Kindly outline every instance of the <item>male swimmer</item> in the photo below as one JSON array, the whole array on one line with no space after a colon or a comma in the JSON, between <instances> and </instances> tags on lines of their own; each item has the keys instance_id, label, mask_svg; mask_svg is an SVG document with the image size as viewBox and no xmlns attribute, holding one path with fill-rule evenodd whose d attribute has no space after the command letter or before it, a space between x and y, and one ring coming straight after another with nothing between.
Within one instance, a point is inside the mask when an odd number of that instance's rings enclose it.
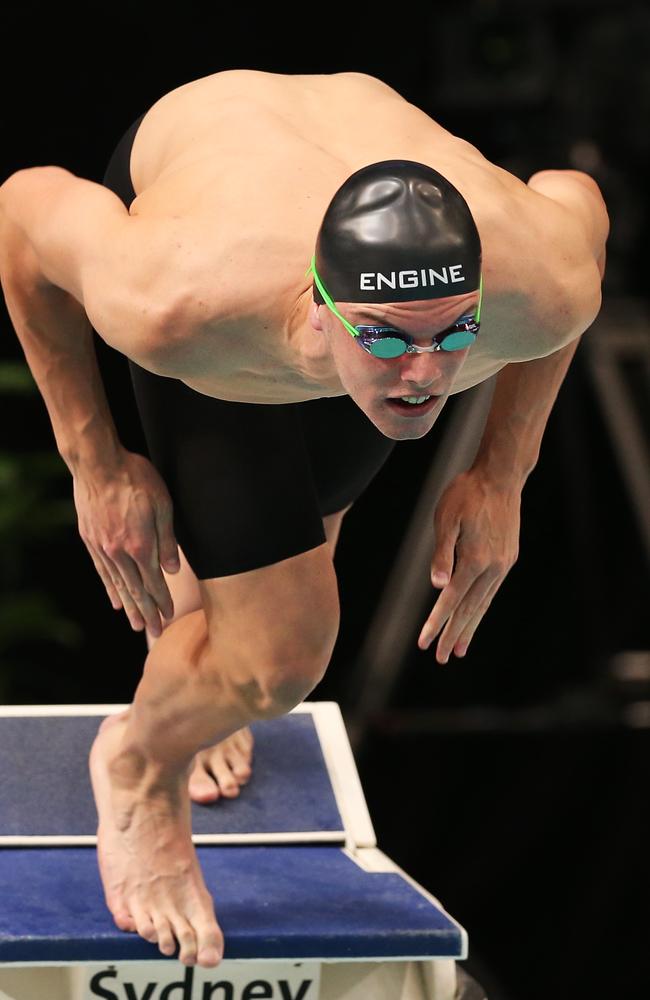
<instances>
[{"instance_id":1,"label":"male swimmer","mask_svg":"<svg viewBox=\"0 0 650 1000\"><path fill-rule=\"evenodd\" d=\"M589 176L575 171L543 170L523 184L377 79L358 72L296 76L230 69L187 84L165 95L131 126L114 152L102 186L55 166L24 168L0 187L0 273L8 310L49 413L59 451L71 470L81 535L115 608L123 607L134 629L147 628L149 651L131 708L102 724L91 754L91 774L99 817L98 855L106 899L118 928L135 931L187 965L216 966L223 955L223 936L191 842L190 803L235 793L251 772L250 721L282 715L308 696L326 671L339 629L339 604L333 554L343 516L377 473L397 441L421 438L431 430L448 397L499 373L483 437L473 467L452 481L436 506L432 583L442 589L418 640L423 650L439 635L437 660L462 655L517 554L521 490L537 459L546 422L581 336L598 314L609 220L597 186ZM127 361L150 457L124 448L112 418L93 346L93 330Z\"/></svg>"}]
</instances>

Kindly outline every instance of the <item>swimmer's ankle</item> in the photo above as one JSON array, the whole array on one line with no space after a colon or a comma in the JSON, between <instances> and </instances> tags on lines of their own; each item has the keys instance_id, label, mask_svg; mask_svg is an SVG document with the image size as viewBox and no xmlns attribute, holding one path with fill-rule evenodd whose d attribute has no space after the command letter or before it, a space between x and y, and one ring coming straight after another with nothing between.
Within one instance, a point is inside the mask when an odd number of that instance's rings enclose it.
<instances>
[{"instance_id":1,"label":"swimmer's ankle","mask_svg":"<svg viewBox=\"0 0 650 1000\"><path fill-rule=\"evenodd\" d=\"M132 791L136 789L144 795L154 794L158 791L168 792L187 782L193 759L181 762L157 759L148 753L143 746L125 739L107 761L111 782L115 790ZM124 736L128 735L125 731Z\"/></svg>"}]
</instances>

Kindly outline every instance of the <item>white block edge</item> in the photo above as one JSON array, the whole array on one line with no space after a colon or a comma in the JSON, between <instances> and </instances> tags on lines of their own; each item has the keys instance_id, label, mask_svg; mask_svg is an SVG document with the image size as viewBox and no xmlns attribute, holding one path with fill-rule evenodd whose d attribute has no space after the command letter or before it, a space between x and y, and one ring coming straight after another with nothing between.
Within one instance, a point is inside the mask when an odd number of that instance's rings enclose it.
<instances>
[{"instance_id":1,"label":"white block edge","mask_svg":"<svg viewBox=\"0 0 650 1000\"><path fill-rule=\"evenodd\" d=\"M371 873L393 873L398 874L406 881L421 895L443 912L452 924L458 929L461 939L461 954L453 957L457 960L468 959L468 934L464 927L449 913L441 902L402 869L391 859L380 850L376 848L363 848L354 853L343 847L342 852L365 871Z\"/></svg>"},{"instance_id":2,"label":"white block edge","mask_svg":"<svg viewBox=\"0 0 650 1000\"><path fill-rule=\"evenodd\" d=\"M293 712L311 712L318 735L334 793L348 836L345 841L350 849L362 847L375 847L377 842L343 717L338 702L304 702L295 708Z\"/></svg>"}]
</instances>

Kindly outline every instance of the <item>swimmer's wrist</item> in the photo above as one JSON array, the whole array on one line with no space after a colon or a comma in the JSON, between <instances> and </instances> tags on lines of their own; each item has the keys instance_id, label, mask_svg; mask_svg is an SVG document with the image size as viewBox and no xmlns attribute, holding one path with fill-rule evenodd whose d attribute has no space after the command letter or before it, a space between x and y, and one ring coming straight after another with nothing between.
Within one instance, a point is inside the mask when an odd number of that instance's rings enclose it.
<instances>
[{"instance_id":1,"label":"swimmer's wrist","mask_svg":"<svg viewBox=\"0 0 650 1000\"><path fill-rule=\"evenodd\" d=\"M498 449L493 448L491 453L485 453L481 458L477 458L468 471L479 478L492 490L502 493L521 493L532 468L528 469L511 464Z\"/></svg>"},{"instance_id":2,"label":"swimmer's wrist","mask_svg":"<svg viewBox=\"0 0 650 1000\"><path fill-rule=\"evenodd\" d=\"M117 437L107 429L90 438L86 435L67 439L59 444L59 452L70 472L75 477L82 477L86 479L103 479L113 474L122 467L126 451Z\"/></svg>"}]
</instances>

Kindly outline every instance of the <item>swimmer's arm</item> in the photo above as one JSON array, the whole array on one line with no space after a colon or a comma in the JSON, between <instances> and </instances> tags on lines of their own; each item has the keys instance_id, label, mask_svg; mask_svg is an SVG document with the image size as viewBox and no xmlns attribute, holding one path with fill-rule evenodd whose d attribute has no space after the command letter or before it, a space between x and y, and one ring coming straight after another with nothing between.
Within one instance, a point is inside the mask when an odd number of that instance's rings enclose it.
<instances>
[{"instance_id":1,"label":"swimmer's arm","mask_svg":"<svg viewBox=\"0 0 650 1000\"><path fill-rule=\"evenodd\" d=\"M92 329L84 304L82 269L75 262L75 253L60 235L50 240L49 235L53 226L65 229L64 208L71 206L66 193L49 174L44 180L40 167L11 176L0 188L0 277L9 314L31 371L46 404L59 452L72 472L82 466L86 469L106 468L119 460L120 443L105 394L94 349ZM146 365L150 353L140 348L135 359ZM131 333L133 323L127 323L122 335Z\"/></svg>"},{"instance_id":2,"label":"swimmer's arm","mask_svg":"<svg viewBox=\"0 0 650 1000\"><path fill-rule=\"evenodd\" d=\"M550 219L551 230L547 243L549 259L557 262L554 268L555 287L553 293L545 296L553 311L548 348L544 356L525 362L509 363L498 373L492 403L474 464L483 474L484 478L500 489L521 489L538 461L542 438L553 406L582 336L598 315L602 301L601 286L605 264L605 245L609 230L608 215L597 185L588 175L573 171L543 171L529 179L529 187L561 206L563 224L558 226L557 216Z\"/></svg>"},{"instance_id":3,"label":"swimmer's arm","mask_svg":"<svg viewBox=\"0 0 650 1000\"><path fill-rule=\"evenodd\" d=\"M169 312L169 284L163 277L164 245L172 235L169 222L130 216L121 200L109 189L56 166L23 169L10 176L0 188L0 212L15 233L21 232L39 266L39 285L63 290L82 306L96 331L110 346L143 365L153 360L162 342L161 328Z\"/></svg>"},{"instance_id":4,"label":"swimmer's arm","mask_svg":"<svg viewBox=\"0 0 650 1000\"><path fill-rule=\"evenodd\" d=\"M542 439L551 411L581 338L598 314L601 303L600 283L604 273L606 240L609 230L607 211L597 185L588 175L573 171L542 171L530 178L528 184L531 189L551 199L569 212L578 225L563 228L561 243L549 242L549 254L563 264L557 270L556 292L551 298L558 308L556 334L553 338L555 348L542 357L525 362L507 364L498 374L492 403L474 464L492 484L501 489L521 489L538 461Z\"/></svg>"},{"instance_id":5,"label":"swimmer's arm","mask_svg":"<svg viewBox=\"0 0 650 1000\"><path fill-rule=\"evenodd\" d=\"M495 389L484 432L472 468L481 472L483 479L499 490L521 490L538 461L542 439L551 411L581 338L579 337L553 354L525 362L508 364L497 375Z\"/></svg>"},{"instance_id":6,"label":"swimmer's arm","mask_svg":"<svg viewBox=\"0 0 650 1000\"><path fill-rule=\"evenodd\" d=\"M8 211L6 182L0 189L0 278L8 312L34 379L45 402L59 452L73 474L81 467L95 471L117 463L120 445L117 432L107 402L96 359L90 324L83 306L68 292L49 281L44 275L35 251L22 226L16 220L16 203Z\"/></svg>"}]
</instances>

